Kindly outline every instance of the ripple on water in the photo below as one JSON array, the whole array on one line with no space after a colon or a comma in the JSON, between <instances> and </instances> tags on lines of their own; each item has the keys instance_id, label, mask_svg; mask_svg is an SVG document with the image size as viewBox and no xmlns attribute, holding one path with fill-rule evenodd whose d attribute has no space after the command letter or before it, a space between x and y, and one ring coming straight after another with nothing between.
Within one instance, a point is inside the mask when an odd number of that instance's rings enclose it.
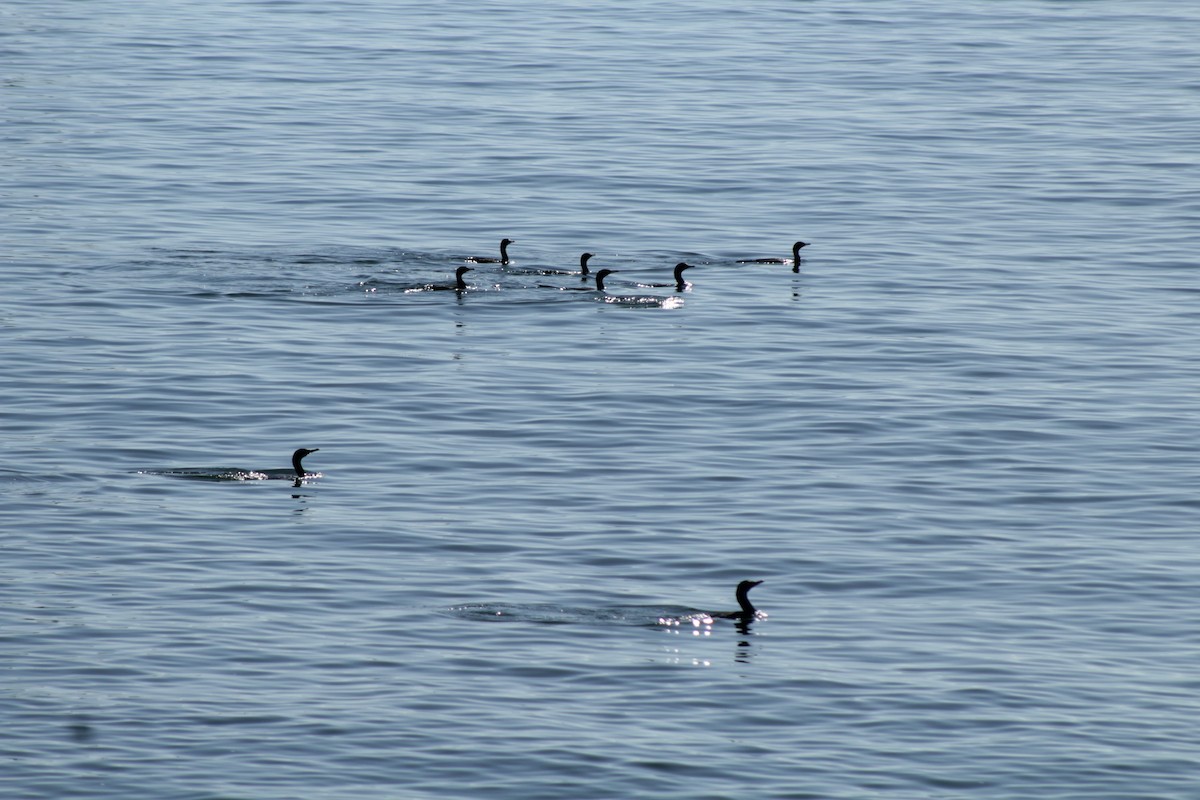
<instances>
[{"instance_id":1,"label":"ripple on water","mask_svg":"<svg viewBox=\"0 0 1200 800\"><path fill-rule=\"evenodd\" d=\"M1194 10L1181 4L932 5L882 1L868 9L799 4L562 5L398 8L393 4L141 4L88 14L54 2L6 14L5 286L0 298L6 467L0 473L5 609L5 795L25 797L695 797L928 797L1192 797L1197 773L1195 339L1193 150ZM241 463L278 468L298 442L322 443L319 481L211 480L247 470L192 466L208 480L136 473L148 465ZM692 623L700 609L732 606L725 589L749 574L769 580L769 621ZM517 240L510 266L475 264L465 292L424 291L506 236ZM583 250L615 275L603 295L573 274ZM797 236L812 242L799 264L737 265L745 256L786 256ZM683 292L660 286L681 259L697 267ZM799 29L794 47L762 48Z\"/></svg>"}]
</instances>

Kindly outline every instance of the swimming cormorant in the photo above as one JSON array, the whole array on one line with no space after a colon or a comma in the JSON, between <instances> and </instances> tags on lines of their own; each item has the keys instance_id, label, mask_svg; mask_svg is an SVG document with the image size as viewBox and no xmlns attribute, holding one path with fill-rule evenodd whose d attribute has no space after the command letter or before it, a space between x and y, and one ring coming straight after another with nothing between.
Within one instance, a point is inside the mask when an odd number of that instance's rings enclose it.
<instances>
[{"instance_id":1,"label":"swimming cormorant","mask_svg":"<svg viewBox=\"0 0 1200 800\"><path fill-rule=\"evenodd\" d=\"M515 240L505 238L500 241L500 257L498 260L490 257L468 257L467 261L475 263L498 263L502 265L508 265L510 262L507 252L507 246L515 242Z\"/></svg>"},{"instance_id":2,"label":"swimming cormorant","mask_svg":"<svg viewBox=\"0 0 1200 800\"><path fill-rule=\"evenodd\" d=\"M292 462L295 472L295 476L297 480L301 479L307 474L304 469L301 463L303 458L312 453L319 451L319 448L308 449L306 448L300 448L294 451L292 458Z\"/></svg>"},{"instance_id":3,"label":"swimming cormorant","mask_svg":"<svg viewBox=\"0 0 1200 800\"><path fill-rule=\"evenodd\" d=\"M714 618L753 619L757 617L758 612L748 598L748 591L764 581L742 580L736 588L736 596L740 609L736 611L712 612L708 615Z\"/></svg>"},{"instance_id":4,"label":"swimming cormorant","mask_svg":"<svg viewBox=\"0 0 1200 800\"><path fill-rule=\"evenodd\" d=\"M602 269L594 274L596 286L595 291L605 292L604 279L609 275L619 271L618 270L606 269ZM545 284L538 284L538 288L542 288L557 289L561 291L592 291L591 287L583 286L570 286L564 287Z\"/></svg>"},{"instance_id":5,"label":"swimming cormorant","mask_svg":"<svg viewBox=\"0 0 1200 800\"><path fill-rule=\"evenodd\" d=\"M686 269L692 268L692 265L680 261L674 268L674 273L675 282L674 286L677 291L684 291L687 285L685 280L683 279L682 272ZM672 284L639 284L639 286L649 288L659 288L671 286Z\"/></svg>"},{"instance_id":6,"label":"swimming cormorant","mask_svg":"<svg viewBox=\"0 0 1200 800\"><path fill-rule=\"evenodd\" d=\"M429 284L419 288L407 291L447 290L453 290L460 293L466 291L468 287L463 277L465 273L473 270L473 268L465 266L460 266L455 271L455 285L443 284Z\"/></svg>"},{"instance_id":7,"label":"swimming cormorant","mask_svg":"<svg viewBox=\"0 0 1200 800\"><path fill-rule=\"evenodd\" d=\"M676 283L676 289L679 291L683 291L685 287L686 283L683 278L682 274L683 270L691 268L693 266L683 262L679 262L674 269L674 276Z\"/></svg>"},{"instance_id":8,"label":"swimming cormorant","mask_svg":"<svg viewBox=\"0 0 1200 800\"><path fill-rule=\"evenodd\" d=\"M607 276L620 270L602 269L595 274L596 287L597 291L605 291L604 281Z\"/></svg>"},{"instance_id":9,"label":"swimming cormorant","mask_svg":"<svg viewBox=\"0 0 1200 800\"><path fill-rule=\"evenodd\" d=\"M809 244L802 241L798 241L793 244L792 250L793 254L792 262L794 271L798 272L801 259L799 250ZM786 264L788 259L778 258L759 258L757 259L750 259L740 260L736 263Z\"/></svg>"},{"instance_id":10,"label":"swimming cormorant","mask_svg":"<svg viewBox=\"0 0 1200 800\"><path fill-rule=\"evenodd\" d=\"M469 267L460 267L456 269L456 281L455 290L460 292L466 290L467 288L464 278L465 273L473 269Z\"/></svg>"},{"instance_id":11,"label":"swimming cormorant","mask_svg":"<svg viewBox=\"0 0 1200 800\"><path fill-rule=\"evenodd\" d=\"M580 258L580 271L547 268L524 270L518 269L510 271L516 274L528 274L544 276L557 275L581 275L581 280L586 281L590 273L587 262L594 255L590 253L583 253Z\"/></svg>"}]
</instances>

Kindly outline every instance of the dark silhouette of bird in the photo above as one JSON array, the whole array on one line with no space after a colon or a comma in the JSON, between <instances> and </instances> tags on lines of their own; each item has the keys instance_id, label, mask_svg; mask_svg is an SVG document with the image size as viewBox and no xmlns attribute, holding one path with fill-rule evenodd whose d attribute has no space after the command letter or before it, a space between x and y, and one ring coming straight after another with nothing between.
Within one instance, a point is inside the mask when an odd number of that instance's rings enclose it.
<instances>
[{"instance_id":1,"label":"dark silhouette of bird","mask_svg":"<svg viewBox=\"0 0 1200 800\"><path fill-rule=\"evenodd\" d=\"M475 263L498 263L502 265L508 265L510 261L507 251L508 245L515 243L515 240L505 238L500 241L500 258L498 259L487 257L470 257L465 260Z\"/></svg>"},{"instance_id":2,"label":"dark silhouette of bird","mask_svg":"<svg viewBox=\"0 0 1200 800\"><path fill-rule=\"evenodd\" d=\"M708 612L709 616L716 618L741 619L751 619L757 617L758 611L749 600L748 595L750 590L764 581L743 580L738 584L735 593L740 609L734 611L726 611Z\"/></svg>"},{"instance_id":3,"label":"dark silhouette of bird","mask_svg":"<svg viewBox=\"0 0 1200 800\"><path fill-rule=\"evenodd\" d=\"M302 465L302 460L311 453L318 452L320 448L300 448L295 450L292 456L292 462L295 473L295 477L298 479L305 477L307 474Z\"/></svg>"},{"instance_id":4,"label":"dark silhouette of bird","mask_svg":"<svg viewBox=\"0 0 1200 800\"><path fill-rule=\"evenodd\" d=\"M638 286L648 288L660 288L674 286L677 291L684 291L687 284L682 275L684 270L692 268L692 266L684 262L679 262L674 268L674 272L675 284L669 284L660 283L646 284L639 283Z\"/></svg>"},{"instance_id":5,"label":"dark silhouette of bird","mask_svg":"<svg viewBox=\"0 0 1200 800\"><path fill-rule=\"evenodd\" d=\"M802 241L796 241L792 247L793 256L791 260L794 272L798 272L801 261L799 250L809 244ZM788 259L782 258L769 258L761 258L740 260L736 263L784 264L788 263Z\"/></svg>"},{"instance_id":6,"label":"dark silhouette of bird","mask_svg":"<svg viewBox=\"0 0 1200 800\"><path fill-rule=\"evenodd\" d=\"M464 275L468 272L474 269L466 266L460 266L455 270L455 284L427 284L418 288L405 291L437 291L452 290L460 293L466 291L468 287L464 279Z\"/></svg>"}]
</instances>

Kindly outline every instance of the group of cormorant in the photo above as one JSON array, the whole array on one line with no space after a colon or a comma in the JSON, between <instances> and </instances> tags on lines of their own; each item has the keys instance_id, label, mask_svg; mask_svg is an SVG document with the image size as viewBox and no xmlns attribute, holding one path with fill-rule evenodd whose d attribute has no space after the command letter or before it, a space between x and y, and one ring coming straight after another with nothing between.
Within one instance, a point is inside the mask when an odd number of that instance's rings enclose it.
<instances>
[{"instance_id":1,"label":"group of cormorant","mask_svg":"<svg viewBox=\"0 0 1200 800\"><path fill-rule=\"evenodd\" d=\"M765 616L755 608L748 598L749 591L763 581L742 580L736 588L735 594L739 609L730 611L704 612L686 618L710 624L713 619L720 618L748 622ZM294 487L302 486L306 477L319 477L320 473L312 474L305 470L302 461L306 457L320 448L298 448L292 454L293 475L286 474L286 470L269 470L253 474L257 477L294 479ZM465 261L478 264L498 264L506 267L511 263L507 247L515 242L507 237L500 241L500 258L470 257ZM578 273L559 270L534 270L533 275L558 275L579 274L584 282L592 274L587 263L595 255L585 251L580 257L580 269ZM693 266L681 261L676 264L673 271L674 284L637 284L645 288L674 287L676 291L683 291L687 285L683 278L683 272ZM461 266L456 269L454 285L427 285L423 289L452 289L460 293L468 289L464 277L473 267ZM605 278L619 271L606 268L594 272L595 287L598 292L605 292ZM783 258L766 257L762 258L739 259L737 263L786 264L790 260ZM797 240L792 247L793 272L799 272L801 259L799 251L809 243ZM572 288L583 289L587 287L562 287L539 284L540 287L561 289Z\"/></svg>"},{"instance_id":2,"label":"group of cormorant","mask_svg":"<svg viewBox=\"0 0 1200 800\"><path fill-rule=\"evenodd\" d=\"M604 268L592 273L588 264L589 259L595 257L593 253L585 252L580 255L580 268L578 272L553 269L541 269L521 272L540 275L579 275L583 282L592 276L597 291L605 292L605 278L621 270ZM793 264L793 272L798 272L801 263L800 250L809 243L797 240L792 247L792 258L771 257L740 259L736 263L747 264ZM499 243L499 258L479 256L466 257L466 262L474 264L497 264L505 268L511 264L507 248L516 241L505 237ZM682 275L683 271L694 267L686 262L678 262L673 269L674 283L636 284L642 288L663 288L672 287L681 293L688 286ZM430 284L420 288L427 290L454 290L462 293L469 288L465 278L466 273L474 270L472 266L459 266L455 272L455 281L453 285ZM538 288L571 289L585 289L589 287L566 287L538 284Z\"/></svg>"}]
</instances>

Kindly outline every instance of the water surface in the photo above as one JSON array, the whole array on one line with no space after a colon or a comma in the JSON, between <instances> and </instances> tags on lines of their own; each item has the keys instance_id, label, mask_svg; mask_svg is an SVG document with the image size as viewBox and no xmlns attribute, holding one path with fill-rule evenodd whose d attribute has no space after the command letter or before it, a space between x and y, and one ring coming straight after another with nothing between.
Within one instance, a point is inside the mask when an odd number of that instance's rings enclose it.
<instances>
[{"instance_id":1,"label":"water surface","mask_svg":"<svg viewBox=\"0 0 1200 800\"><path fill-rule=\"evenodd\" d=\"M1196 12L1188 3L765 3L471 5L356 3L50 3L1 9L4 289L0 302L3 669L0 790L12 797L297 798L1191 798L1197 772L1197 453ZM753 599L769 616L749 624L659 625L658 618L731 608L741 579L764 579ZM154 472L220 468L287 471L294 448L311 447L311 480L183 480ZM466 292L423 290L512 237L510 266L476 264ZM580 252L612 274L606 294L539 287L575 287ZM787 256L795 239L809 241L801 267L737 264L744 257ZM654 288L684 259L689 288Z\"/></svg>"}]
</instances>

